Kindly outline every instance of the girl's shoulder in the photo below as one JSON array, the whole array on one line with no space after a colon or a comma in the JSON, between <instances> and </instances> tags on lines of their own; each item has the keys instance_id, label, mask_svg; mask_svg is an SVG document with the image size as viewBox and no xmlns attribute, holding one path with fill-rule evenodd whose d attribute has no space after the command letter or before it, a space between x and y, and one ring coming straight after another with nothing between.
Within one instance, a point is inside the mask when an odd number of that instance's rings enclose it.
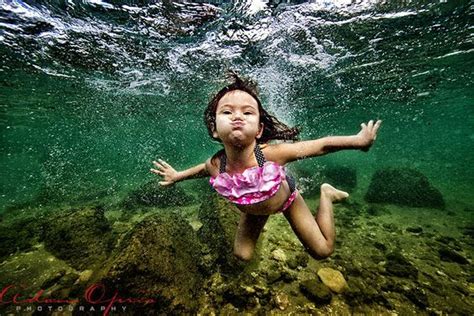
<instances>
[{"instance_id":1,"label":"girl's shoulder","mask_svg":"<svg viewBox=\"0 0 474 316\"><path fill-rule=\"evenodd\" d=\"M262 143L264 144L259 144L260 148L265 155L265 156L270 155L272 155L278 148L279 144L275 144L271 143L272 144L266 143Z\"/></svg>"},{"instance_id":2,"label":"girl's shoulder","mask_svg":"<svg viewBox=\"0 0 474 316\"><path fill-rule=\"evenodd\" d=\"M275 150L275 144L263 143L264 144L259 144L260 148L261 149L264 156L267 161L275 161L274 148Z\"/></svg>"},{"instance_id":3,"label":"girl's shoulder","mask_svg":"<svg viewBox=\"0 0 474 316\"><path fill-rule=\"evenodd\" d=\"M290 143L284 142L280 142L282 143L270 144L261 144L260 147L267 161L272 161L278 163L282 165L286 164L286 161L284 157L285 148Z\"/></svg>"}]
</instances>

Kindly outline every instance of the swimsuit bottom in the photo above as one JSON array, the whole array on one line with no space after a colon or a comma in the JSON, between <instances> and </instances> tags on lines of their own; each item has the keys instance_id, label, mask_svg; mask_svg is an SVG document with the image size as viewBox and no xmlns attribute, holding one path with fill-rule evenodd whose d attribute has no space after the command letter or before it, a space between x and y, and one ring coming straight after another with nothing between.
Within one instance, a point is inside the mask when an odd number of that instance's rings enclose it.
<instances>
[{"instance_id":1,"label":"swimsuit bottom","mask_svg":"<svg viewBox=\"0 0 474 316\"><path fill-rule=\"evenodd\" d=\"M279 212L283 213L284 212L288 209L296 198L298 191L299 190L294 190L290 195L288 199L284 204L282 208Z\"/></svg>"}]
</instances>

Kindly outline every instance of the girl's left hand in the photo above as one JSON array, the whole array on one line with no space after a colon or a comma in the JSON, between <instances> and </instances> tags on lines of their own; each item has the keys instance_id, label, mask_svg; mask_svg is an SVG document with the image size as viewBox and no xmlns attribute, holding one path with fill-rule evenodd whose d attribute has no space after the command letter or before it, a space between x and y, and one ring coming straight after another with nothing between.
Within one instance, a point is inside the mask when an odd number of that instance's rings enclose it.
<instances>
[{"instance_id":1,"label":"girl's left hand","mask_svg":"<svg viewBox=\"0 0 474 316\"><path fill-rule=\"evenodd\" d=\"M374 124L374 120L370 120L367 125L364 123L361 124L361 130L356 136L358 137L359 141L360 149L364 151L368 151L372 145L376 138L377 131L380 126L382 122L381 120L377 120Z\"/></svg>"}]
</instances>

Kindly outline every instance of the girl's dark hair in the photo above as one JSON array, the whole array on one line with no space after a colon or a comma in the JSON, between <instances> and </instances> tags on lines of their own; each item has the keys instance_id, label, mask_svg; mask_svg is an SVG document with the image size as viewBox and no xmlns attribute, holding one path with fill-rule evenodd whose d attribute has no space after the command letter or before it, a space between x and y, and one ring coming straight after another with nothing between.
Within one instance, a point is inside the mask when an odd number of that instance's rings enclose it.
<instances>
[{"instance_id":1,"label":"girl's dark hair","mask_svg":"<svg viewBox=\"0 0 474 316\"><path fill-rule=\"evenodd\" d=\"M215 129L216 112L218 103L223 96L227 93L236 90L244 91L252 96L257 101L260 118L260 123L264 123L264 130L262 136L256 141L259 143L265 143L271 140L297 140L300 130L296 127L291 128L281 122L274 116L270 114L262 107L261 102L258 96L258 88L256 83L249 79L241 79L236 72L229 70L228 72L228 76L233 82L220 90L210 101L204 113L204 119L210 136L214 139L220 141L219 139L213 137L213 133Z\"/></svg>"}]
</instances>

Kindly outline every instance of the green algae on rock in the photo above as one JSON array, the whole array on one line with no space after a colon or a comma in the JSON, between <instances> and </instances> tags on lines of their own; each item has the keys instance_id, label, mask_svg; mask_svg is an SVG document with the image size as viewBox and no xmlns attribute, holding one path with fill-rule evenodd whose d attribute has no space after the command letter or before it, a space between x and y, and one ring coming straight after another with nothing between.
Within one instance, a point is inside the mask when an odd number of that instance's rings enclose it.
<instances>
[{"instance_id":1,"label":"green algae on rock","mask_svg":"<svg viewBox=\"0 0 474 316\"><path fill-rule=\"evenodd\" d=\"M415 207L428 207L441 209L445 209L445 203L442 195L437 189L432 186L427 177L417 170L406 168L388 168L375 171L365 197L366 201L372 203L387 203Z\"/></svg>"},{"instance_id":2,"label":"green algae on rock","mask_svg":"<svg viewBox=\"0 0 474 316\"><path fill-rule=\"evenodd\" d=\"M418 278L418 271L415 266L411 263L401 254L397 252L393 252L386 255L387 260L385 266L386 272L387 274L404 278L409 278L415 280Z\"/></svg>"},{"instance_id":3,"label":"green algae on rock","mask_svg":"<svg viewBox=\"0 0 474 316\"><path fill-rule=\"evenodd\" d=\"M226 273L234 274L242 271L243 265L236 258L233 254L233 245L239 219L239 211L236 206L227 201L215 193L206 196L199 209L198 218L202 222L202 226L198 232L198 236L207 249L207 271L211 273L217 269L221 269Z\"/></svg>"},{"instance_id":4,"label":"green algae on rock","mask_svg":"<svg viewBox=\"0 0 474 316\"><path fill-rule=\"evenodd\" d=\"M31 249L41 231L41 219L34 216L27 217L21 217L8 221L4 221L0 222L0 240L1 244L0 251L0 261L9 255L14 253L17 251L27 251Z\"/></svg>"},{"instance_id":5,"label":"green algae on rock","mask_svg":"<svg viewBox=\"0 0 474 316\"><path fill-rule=\"evenodd\" d=\"M75 209L62 213L56 215L44 223L43 232L41 238L45 245L46 249L60 259L64 260L77 269L83 269L105 260L109 254L113 247L115 242L110 225L104 215L104 210L99 207L94 209L93 208Z\"/></svg>"},{"instance_id":6,"label":"green algae on rock","mask_svg":"<svg viewBox=\"0 0 474 316\"><path fill-rule=\"evenodd\" d=\"M460 264L469 264L469 262L464 256L450 248L442 246L440 249L438 249L439 256L442 261L449 262L454 262Z\"/></svg>"},{"instance_id":7,"label":"green algae on rock","mask_svg":"<svg viewBox=\"0 0 474 316\"><path fill-rule=\"evenodd\" d=\"M147 314L158 313L170 314L191 313L197 310L198 305L197 298L201 290L203 279L199 270L201 246L195 233L190 225L178 214L179 210L175 212L164 211L157 214L150 215L132 229L122 240L109 261L105 265L104 276L101 281L106 287L119 289L120 295L130 297L149 297L155 299L155 303L145 305L133 305L133 311L138 314L142 313Z\"/></svg>"},{"instance_id":8,"label":"green algae on rock","mask_svg":"<svg viewBox=\"0 0 474 316\"><path fill-rule=\"evenodd\" d=\"M332 296L331 292L328 287L322 283L319 279L310 279L312 280L307 280L300 283L300 289L303 294L309 299L314 302L318 304L327 304L331 302Z\"/></svg>"}]
</instances>

